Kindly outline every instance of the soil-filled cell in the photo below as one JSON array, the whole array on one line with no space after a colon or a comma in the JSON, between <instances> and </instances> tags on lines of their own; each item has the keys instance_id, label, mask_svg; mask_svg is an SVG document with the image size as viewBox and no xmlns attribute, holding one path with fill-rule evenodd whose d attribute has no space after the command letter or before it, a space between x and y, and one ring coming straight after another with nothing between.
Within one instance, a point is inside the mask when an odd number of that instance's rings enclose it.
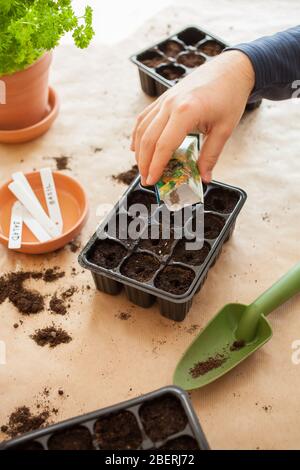
<instances>
[{"instance_id":1,"label":"soil-filled cell","mask_svg":"<svg viewBox=\"0 0 300 470\"><path fill-rule=\"evenodd\" d=\"M195 265L199 265L203 264L207 257L210 251L210 245L205 241L201 249L187 249L187 245L190 244L195 243L195 240L182 239L178 242L176 246L172 257L172 261L181 262L186 264ZM194 248L191 245L190 248Z\"/></svg>"},{"instance_id":2,"label":"soil-filled cell","mask_svg":"<svg viewBox=\"0 0 300 470\"><path fill-rule=\"evenodd\" d=\"M49 450L92 450L94 449L92 441L92 437L88 429L82 426L78 426L65 430L54 433L50 438L48 442L48 446Z\"/></svg>"},{"instance_id":3,"label":"soil-filled cell","mask_svg":"<svg viewBox=\"0 0 300 470\"><path fill-rule=\"evenodd\" d=\"M189 46L193 46L197 43L205 38L205 34L196 28L190 27L192 28L188 28L182 32L178 35L178 39L179 39Z\"/></svg>"},{"instance_id":4,"label":"soil-filled cell","mask_svg":"<svg viewBox=\"0 0 300 470\"><path fill-rule=\"evenodd\" d=\"M160 289L175 295L181 295L187 292L195 277L195 274L193 270L180 266L166 266L158 275L155 280L155 286Z\"/></svg>"},{"instance_id":5,"label":"soil-filled cell","mask_svg":"<svg viewBox=\"0 0 300 470\"><path fill-rule=\"evenodd\" d=\"M165 450L199 450L199 446L197 442L193 437L189 436L182 436L175 439L173 439L169 441L162 446L161 445L160 449Z\"/></svg>"},{"instance_id":6,"label":"soil-filled cell","mask_svg":"<svg viewBox=\"0 0 300 470\"><path fill-rule=\"evenodd\" d=\"M186 427L188 420L184 410L177 398L171 395L166 395L166 396L152 400L153 401L143 404L140 410L140 417L146 433L154 443L165 439L173 434L180 432Z\"/></svg>"},{"instance_id":7,"label":"soil-filled cell","mask_svg":"<svg viewBox=\"0 0 300 470\"><path fill-rule=\"evenodd\" d=\"M138 247L141 249L144 249L152 252L160 256L166 255L170 253L173 243L174 239L174 234L173 230L169 227L165 227L164 230L161 225L153 225L148 228L145 235L148 237L140 240Z\"/></svg>"},{"instance_id":8,"label":"soil-filled cell","mask_svg":"<svg viewBox=\"0 0 300 470\"><path fill-rule=\"evenodd\" d=\"M168 80L175 80L181 78L185 73L185 69L179 66L173 65L164 65L156 69L157 73L162 76Z\"/></svg>"},{"instance_id":9,"label":"soil-filled cell","mask_svg":"<svg viewBox=\"0 0 300 470\"><path fill-rule=\"evenodd\" d=\"M22 451L24 450L28 451L27 450L37 451L44 450L43 445L36 441L29 441L27 442L19 445L12 448L12 450Z\"/></svg>"},{"instance_id":10,"label":"soil-filled cell","mask_svg":"<svg viewBox=\"0 0 300 470\"><path fill-rule=\"evenodd\" d=\"M173 58L177 56L180 52L184 50L184 46L176 41L172 40L168 40L158 46L161 51L167 56Z\"/></svg>"},{"instance_id":11,"label":"soil-filled cell","mask_svg":"<svg viewBox=\"0 0 300 470\"><path fill-rule=\"evenodd\" d=\"M138 61L142 63L148 67L155 68L159 66L160 64L165 63L167 62L166 58L161 54L155 51L147 51L142 54L140 54L137 58Z\"/></svg>"},{"instance_id":12,"label":"soil-filled cell","mask_svg":"<svg viewBox=\"0 0 300 470\"><path fill-rule=\"evenodd\" d=\"M192 68L197 67L203 64L206 60L202 55L192 52L188 52L180 55L177 60L178 63L190 68Z\"/></svg>"},{"instance_id":13,"label":"soil-filled cell","mask_svg":"<svg viewBox=\"0 0 300 470\"><path fill-rule=\"evenodd\" d=\"M238 193L228 190L224 191L224 190L220 188L217 188L210 190L205 199L205 209L214 211L222 213L229 213L233 211L238 202L240 197Z\"/></svg>"},{"instance_id":14,"label":"soil-filled cell","mask_svg":"<svg viewBox=\"0 0 300 470\"><path fill-rule=\"evenodd\" d=\"M218 55L224 50L225 46L214 40L210 40L208 41L207 41L198 47L199 50L209 56L213 56L211 57Z\"/></svg>"},{"instance_id":15,"label":"soil-filled cell","mask_svg":"<svg viewBox=\"0 0 300 470\"><path fill-rule=\"evenodd\" d=\"M145 253L135 253L126 260L121 267L121 273L127 277L135 280L141 282L146 282L150 280L158 269L160 265L159 261L153 256L149 254Z\"/></svg>"},{"instance_id":16,"label":"soil-filled cell","mask_svg":"<svg viewBox=\"0 0 300 470\"><path fill-rule=\"evenodd\" d=\"M218 237L218 236L221 232L225 224L225 220L220 216L214 215L216 214L205 213L204 216L204 237L208 239L214 239ZM193 233L197 233L202 228L200 227L196 228L196 219L194 218L192 222L192 229ZM202 229L203 231L203 226Z\"/></svg>"},{"instance_id":17,"label":"soil-filled cell","mask_svg":"<svg viewBox=\"0 0 300 470\"><path fill-rule=\"evenodd\" d=\"M92 248L88 254L88 260L94 264L108 269L112 269L116 268L124 257L126 256L127 252L126 248L119 243L108 239L103 240L98 240Z\"/></svg>"},{"instance_id":18,"label":"soil-filled cell","mask_svg":"<svg viewBox=\"0 0 300 470\"><path fill-rule=\"evenodd\" d=\"M142 443L142 435L135 417L130 411L121 411L117 413L106 417L99 418L95 424L95 438L101 450L127 450L138 449Z\"/></svg>"},{"instance_id":19,"label":"soil-filled cell","mask_svg":"<svg viewBox=\"0 0 300 470\"><path fill-rule=\"evenodd\" d=\"M141 190L131 192L128 196L127 201L127 209L131 215L136 215L132 213L136 208L141 215L150 217L151 215L158 206L157 201L156 195L153 193ZM142 207L133 207L134 205L138 205Z\"/></svg>"}]
</instances>

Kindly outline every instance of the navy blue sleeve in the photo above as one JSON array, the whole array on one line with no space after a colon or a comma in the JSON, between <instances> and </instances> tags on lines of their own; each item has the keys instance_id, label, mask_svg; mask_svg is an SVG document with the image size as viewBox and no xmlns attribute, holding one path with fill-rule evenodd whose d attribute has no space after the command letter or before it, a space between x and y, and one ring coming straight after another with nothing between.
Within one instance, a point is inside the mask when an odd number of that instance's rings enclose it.
<instances>
[{"instance_id":1,"label":"navy blue sleeve","mask_svg":"<svg viewBox=\"0 0 300 470\"><path fill-rule=\"evenodd\" d=\"M300 96L300 25L284 31L280 32L272 36L268 36L260 38L252 42L239 44L225 50L239 50L246 54L252 63L255 73L255 86L250 97L249 102L253 102L263 98L274 100L281 100Z\"/></svg>"}]
</instances>

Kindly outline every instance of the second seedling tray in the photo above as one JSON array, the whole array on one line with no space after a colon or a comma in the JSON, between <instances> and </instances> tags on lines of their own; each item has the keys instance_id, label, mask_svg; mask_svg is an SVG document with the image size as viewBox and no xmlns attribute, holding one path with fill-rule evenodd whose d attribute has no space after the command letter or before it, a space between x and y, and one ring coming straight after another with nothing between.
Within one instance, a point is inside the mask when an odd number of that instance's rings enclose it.
<instances>
[{"instance_id":1,"label":"second seedling tray","mask_svg":"<svg viewBox=\"0 0 300 470\"><path fill-rule=\"evenodd\" d=\"M195 26L189 26L175 34L131 56L130 59L134 64L138 66L141 86L142 90L150 96L159 96L177 83L196 68L211 60L230 45L215 35L202 28ZM246 105L246 110L250 111L260 106L262 99Z\"/></svg>"},{"instance_id":2,"label":"second seedling tray","mask_svg":"<svg viewBox=\"0 0 300 470\"><path fill-rule=\"evenodd\" d=\"M0 444L0 450L122 450L209 450L209 446L188 396L181 388L169 386L134 399L97 411L67 420L40 430L34 431Z\"/></svg>"},{"instance_id":3,"label":"second seedling tray","mask_svg":"<svg viewBox=\"0 0 300 470\"><path fill-rule=\"evenodd\" d=\"M236 219L246 200L246 193L241 189L218 182L213 182L204 188L204 246L199 250L186 250L185 239L144 239L142 233L150 230L161 229L160 221L162 212L166 209L166 205L160 204L146 221L144 230L136 241L129 238L125 240L124 235L120 236L120 230L118 226L116 235L112 237L108 232L108 225L111 220L121 221L123 216L128 220L128 211L133 204L142 203L148 207L157 203L154 188L143 188L138 177L132 184L84 248L79 256L79 262L81 266L91 271L97 288L105 293L116 295L124 288L130 301L144 308L150 307L157 300L159 304L161 315L175 321L183 321L191 306L195 294L199 291L207 276L209 270L220 254L224 243L229 239L234 229ZM184 224L192 227L196 215L197 207L196 205L190 219ZM174 231L183 230L175 222ZM125 209L127 201L127 211Z\"/></svg>"}]
</instances>

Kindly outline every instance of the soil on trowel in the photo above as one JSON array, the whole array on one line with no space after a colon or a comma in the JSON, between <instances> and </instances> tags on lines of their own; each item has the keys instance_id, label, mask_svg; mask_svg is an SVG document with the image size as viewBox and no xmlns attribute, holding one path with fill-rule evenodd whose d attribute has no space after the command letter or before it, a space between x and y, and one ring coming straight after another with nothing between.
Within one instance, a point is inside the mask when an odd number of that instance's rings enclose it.
<instances>
[{"instance_id":1,"label":"soil on trowel","mask_svg":"<svg viewBox=\"0 0 300 470\"><path fill-rule=\"evenodd\" d=\"M136 419L134 415L131 412L124 410L110 416L99 418L95 425L95 434L97 442L101 450L125 450L138 449L142 443L143 438Z\"/></svg>"},{"instance_id":2,"label":"soil on trowel","mask_svg":"<svg viewBox=\"0 0 300 470\"><path fill-rule=\"evenodd\" d=\"M97 241L88 255L88 260L93 263L99 266L103 267L107 269L113 269L117 267L121 261L126 255L127 251L125 247L119 243L112 240L106 239L108 240L99 240Z\"/></svg>"},{"instance_id":3,"label":"soil on trowel","mask_svg":"<svg viewBox=\"0 0 300 470\"><path fill-rule=\"evenodd\" d=\"M175 439L173 439L169 441L161 447L160 448L160 449L165 450L199 450L199 446L197 442L193 437L189 436L182 436Z\"/></svg>"},{"instance_id":4,"label":"soil on trowel","mask_svg":"<svg viewBox=\"0 0 300 470\"><path fill-rule=\"evenodd\" d=\"M7 273L0 278L0 304L8 298L11 303L17 308L19 312L26 315L40 313L44 308L44 297L36 290L26 288L24 285L25 281L32 279L37 280L41 279L45 282L52 282L66 275L57 268L50 268L46 270L38 272L26 272L24 271Z\"/></svg>"},{"instance_id":5,"label":"soil on trowel","mask_svg":"<svg viewBox=\"0 0 300 470\"><path fill-rule=\"evenodd\" d=\"M130 185L138 175L139 174L139 170L137 165L133 165L131 169L127 171L119 173L120 174L114 175L111 177L118 182L126 185Z\"/></svg>"},{"instance_id":6,"label":"soil on trowel","mask_svg":"<svg viewBox=\"0 0 300 470\"><path fill-rule=\"evenodd\" d=\"M121 268L121 273L126 276L141 282L145 282L149 281L157 270L159 268L160 264L157 259L153 256L149 254L143 253L135 253L127 259L124 263Z\"/></svg>"},{"instance_id":7,"label":"soil on trowel","mask_svg":"<svg viewBox=\"0 0 300 470\"><path fill-rule=\"evenodd\" d=\"M236 340L238 341L234 341L232 345L230 347L230 351L237 351L243 348L246 344L244 340Z\"/></svg>"},{"instance_id":8,"label":"soil on trowel","mask_svg":"<svg viewBox=\"0 0 300 470\"><path fill-rule=\"evenodd\" d=\"M189 288L193 281L195 277L194 271L188 268L183 267L179 266L168 266L159 273L155 281L155 286L160 289L176 295L180 295L185 293Z\"/></svg>"},{"instance_id":9,"label":"soil on trowel","mask_svg":"<svg viewBox=\"0 0 300 470\"><path fill-rule=\"evenodd\" d=\"M143 405L140 410L140 416L144 427L147 434L153 442L161 441L171 435L181 431L186 427L188 420L183 408L177 398L171 395L168 395L161 398L158 398L150 402Z\"/></svg>"},{"instance_id":10,"label":"soil on trowel","mask_svg":"<svg viewBox=\"0 0 300 470\"><path fill-rule=\"evenodd\" d=\"M204 375L210 371L216 369L220 367L226 362L228 358L225 355L221 354L217 354L213 357L209 357L207 360L196 363L189 371L190 375L195 379L203 375Z\"/></svg>"},{"instance_id":11,"label":"soil on trowel","mask_svg":"<svg viewBox=\"0 0 300 470\"><path fill-rule=\"evenodd\" d=\"M92 437L88 429L82 426L78 426L66 430L54 433L50 438L48 442L48 446L49 450L95 450L92 441Z\"/></svg>"},{"instance_id":12,"label":"soil on trowel","mask_svg":"<svg viewBox=\"0 0 300 470\"><path fill-rule=\"evenodd\" d=\"M64 330L62 328L58 328L53 325L46 328L36 330L34 334L30 336L39 346L49 345L50 348L53 348L61 344L65 343L69 343L73 338Z\"/></svg>"},{"instance_id":13,"label":"soil on trowel","mask_svg":"<svg viewBox=\"0 0 300 470\"><path fill-rule=\"evenodd\" d=\"M43 427L48 424L50 413L47 409L35 414L26 406L21 406L16 409L10 416L7 424L2 426L1 427L1 431L11 437L15 437L18 435L26 433Z\"/></svg>"}]
</instances>

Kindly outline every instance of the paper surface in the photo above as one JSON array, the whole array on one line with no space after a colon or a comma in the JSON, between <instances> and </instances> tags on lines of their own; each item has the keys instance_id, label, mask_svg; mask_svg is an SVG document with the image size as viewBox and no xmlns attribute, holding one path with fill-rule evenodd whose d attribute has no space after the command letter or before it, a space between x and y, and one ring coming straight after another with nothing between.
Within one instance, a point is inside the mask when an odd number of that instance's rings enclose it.
<instances>
[{"instance_id":1,"label":"paper surface","mask_svg":"<svg viewBox=\"0 0 300 470\"><path fill-rule=\"evenodd\" d=\"M40 314L23 318L8 301L0 306L0 339L6 343L7 365L0 365L0 423L4 424L16 406L25 405L31 406L45 387L50 387L49 400L59 411L53 420L58 421L131 398L171 383L174 369L184 350L218 310L228 302L250 303L299 260L300 209L299 198L300 176L300 105L287 101L278 103L266 101L260 109L244 117L224 151L215 172L215 179L242 187L248 194L248 200L238 219L233 237L225 246L202 289L196 297L186 320L181 324L175 324L160 316L157 304L147 310L132 306L123 293L115 297L95 292L91 275L77 266L77 255L68 248L48 256L27 256L9 252L0 246L0 272L22 269L34 269L58 265L66 271L66 277L53 284L46 285L39 280L35 285L40 292L50 295L76 284L80 287L90 284L91 290L75 293L69 313L63 317L50 314L47 310ZM8 180L13 171L39 169L47 165L56 168L56 162L51 157L70 156L67 173L75 176L86 188L91 208L89 221L81 237L83 244L92 235L98 222L99 205L115 203L127 187L111 180L111 175L129 169L134 162L134 155L129 151L130 135L136 116L152 100L144 95L140 89L137 69L128 60L130 54L165 37L168 31L176 31L190 24L203 25L233 44L278 31L294 25L300 14L299 1L275 1L264 2L192 1L187 0L181 6L168 9L141 27L134 36L114 47L93 46L87 51L78 51L72 48L61 48L56 51L51 80L60 97L62 108L58 119L47 135L32 143L16 147L0 146L1 181ZM296 349L291 348L300 337L300 297L293 299L268 317L275 335L262 349L225 377L204 389L191 393L192 401L210 445L215 449L286 449L299 448L300 382L300 365L294 362ZM65 328L73 338L71 342L51 350L37 346L29 337L35 329L47 326L53 322ZM120 312L128 312L131 316L127 321L119 318ZM22 319L24 324L15 330L12 325ZM57 395L58 388L64 388L64 398ZM72 277L72 267L79 273Z\"/></svg>"}]
</instances>

